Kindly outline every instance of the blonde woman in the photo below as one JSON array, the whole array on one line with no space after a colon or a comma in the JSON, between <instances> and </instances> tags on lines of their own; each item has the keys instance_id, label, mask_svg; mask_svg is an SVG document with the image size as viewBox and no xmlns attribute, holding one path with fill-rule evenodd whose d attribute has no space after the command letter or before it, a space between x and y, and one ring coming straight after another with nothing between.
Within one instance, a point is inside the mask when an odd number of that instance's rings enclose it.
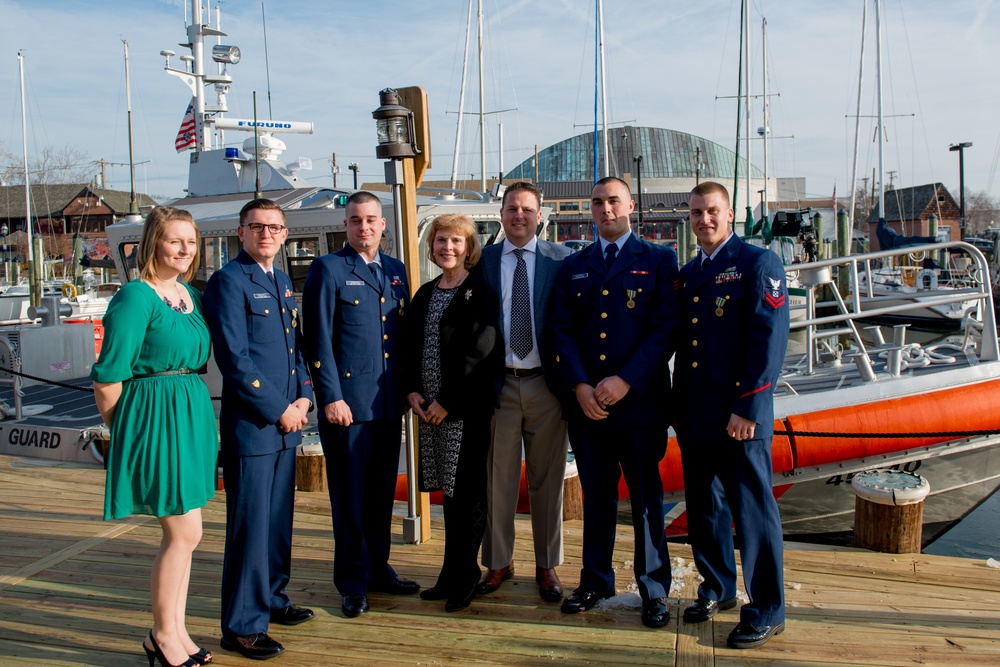
<instances>
[{"instance_id":1,"label":"blonde woman","mask_svg":"<svg viewBox=\"0 0 1000 667\"><path fill-rule=\"evenodd\" d=\"M192 667L212 662L212 653L195 645L185 628L185 610L193 552L202 536L201 508L214 496L218 442L214 414L207 388L197 374L208 361L210 346L209 332L202 313L201 294L187 283L196 272L200 235L189 212L160 206L148 215L138 249L137 263L141 279L124 285L116 294L103 320L106 336L99 361L92 369L97 405L112 434L108 458L104 519L119 519L135 513L156 516L164 533L151 573L152 628L142 644L151 667L156 659L164 666Z\"/></svg>"}]
</instances>

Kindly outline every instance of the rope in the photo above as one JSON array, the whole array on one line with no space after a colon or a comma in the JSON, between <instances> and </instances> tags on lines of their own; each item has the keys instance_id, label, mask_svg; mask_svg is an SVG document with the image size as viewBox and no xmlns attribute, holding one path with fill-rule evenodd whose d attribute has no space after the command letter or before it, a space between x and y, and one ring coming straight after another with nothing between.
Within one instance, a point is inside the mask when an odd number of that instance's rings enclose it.
<instances>
[{"instance_id":1,"label":"rope","mask_svg":"<svg viewBox=\"0 0 1000 667\"><path fill-rule=\"evenodd\" d=\"M803 437L830 438L855 437L860 438L914 438L947 437L953 438L992 435L1000 434L1000 428L991 430L950 431L903 433L861 432L849 433L828 432L775 430L773 435L779 435Z\"/></svg>"}]
</instances>

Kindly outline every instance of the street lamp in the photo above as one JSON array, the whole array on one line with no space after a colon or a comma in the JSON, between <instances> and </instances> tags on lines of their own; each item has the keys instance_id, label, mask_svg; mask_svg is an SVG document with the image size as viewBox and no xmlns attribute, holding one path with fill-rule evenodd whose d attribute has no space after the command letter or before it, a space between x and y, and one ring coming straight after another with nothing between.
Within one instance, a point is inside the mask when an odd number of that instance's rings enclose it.
<instances>
[{"instance_id":1,"label":"street lamp","mask_svg":"<svg viewBox=\"0 0 1000 667\"><path fill-rule=\"evenodd\" d=\"M356 163L350 163L348 167L353 173L353 187L356 191L358 188L358 179L359 165Z\"/></svg>"},{"instance_id":2,"label":"street lamp","mask_svg":"<svg viewBox=\"0 0 1000 667\"><path fill-rule=\"evenodd\" d=\"M965 235L966 214L965 201L964 166L964 149L973 146L972 142L964 142L950 145L949 151L959 151L960 187L960 237L964 239Z\"/></svg>"}]
</instances>

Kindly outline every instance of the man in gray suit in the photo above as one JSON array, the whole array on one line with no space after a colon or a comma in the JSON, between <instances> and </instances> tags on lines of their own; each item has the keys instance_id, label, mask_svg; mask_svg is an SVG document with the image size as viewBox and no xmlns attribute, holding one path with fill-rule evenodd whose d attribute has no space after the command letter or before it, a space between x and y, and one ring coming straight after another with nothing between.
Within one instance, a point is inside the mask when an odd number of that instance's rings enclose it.
<instances>
[{"instance_id":1,"label":"man in gray suit","mask_svg":"<svg viewBox=\"0 0 1000 667\"><path fill-rule=\"evenodd\" d=\"M551 305L552 288L562 259L572 253L569 249L535 237L541 217L541 192L530 183L520 181L508 187L502 200L502 221L506 240L483 249L482 262L485 280L495 292L501 305L500 320L505 342L506 376L498 379L498 408L493 419L492 443L488 458L488 479L489 523L483 545L483 563L488 569L477 592L490 593L513 575L514 520L520 484L523 441L536 563L535 578L543 598L553 602L562 600L562 586L554 568L563 562L562 518L563 486L568 445L567 428L559 402L547 385L549 360L540 345Z\"/></svg>"}]
</instances>

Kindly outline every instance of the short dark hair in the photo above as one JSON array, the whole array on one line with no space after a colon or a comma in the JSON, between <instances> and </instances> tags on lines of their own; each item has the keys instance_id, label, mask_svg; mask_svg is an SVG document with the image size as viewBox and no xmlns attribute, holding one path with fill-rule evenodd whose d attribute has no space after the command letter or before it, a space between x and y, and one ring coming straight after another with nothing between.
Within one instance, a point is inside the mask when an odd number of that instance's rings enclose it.
<instances>
[{"instance_id":1,"label":"short dark hair","mask_svg":"<svg viewBox=\"0 0 1000 667\"><path fill-rule=\"evenodd\" d=\"M246 203L240 211L239 217L240 225L246 224L246 218L251 210L276 210L280 213L283 225L286 223L285 213L275 201L268 199L253 199Z\"/></svg>"},{"instance_id":2,"label":"short dark hair","mask_svg":"<svg viewBox=\"0 0 1000 667\"><path fill-rule=\"evenodd\" d=\"M731 202L728 191L721 183L710 181L703 181L697 185L692 189L690 194L703 197L715 193L720 194L726 202L726 208L731 208Z\"/></svg>"},{"instance_id":3,"label":"short dark hair","mask_svg":"<svg viewBox=\"0 0 1000 667\"><path fill-rule=\"evenodd\" d=\"M352 204L375 203L379 204L381 210L381 200L373 193L361 190L356 192L355 192L348 197L345 205L345 209L351 206Z\"/></svg>"},{"instance_id":4,"label":"short dark hair","mask_svg":"<svg viewBox=\"0 0 1000 667\"><path fill-rule=\"evenodd\" d=\"M599 180L595 183L593 187L603 186L614 182L620 184L629 194L631 197L631 190L629 185L623 180L617 177L612 176L608 176Z\"/></svg>"},{"instance_id":5,"label":"short dark hair","mask_svg":"<svg viewBox=\"0 0 1000 667\"><path fill-rule=\"evenodd\" d=\"M507 198L509 194L519 192L528 192L534 195L540 209L543 196L541 190L532 183L525 181L519 181L507 186L502 198L502 207L505 207Z\"/></svg>"}]
</instances>

